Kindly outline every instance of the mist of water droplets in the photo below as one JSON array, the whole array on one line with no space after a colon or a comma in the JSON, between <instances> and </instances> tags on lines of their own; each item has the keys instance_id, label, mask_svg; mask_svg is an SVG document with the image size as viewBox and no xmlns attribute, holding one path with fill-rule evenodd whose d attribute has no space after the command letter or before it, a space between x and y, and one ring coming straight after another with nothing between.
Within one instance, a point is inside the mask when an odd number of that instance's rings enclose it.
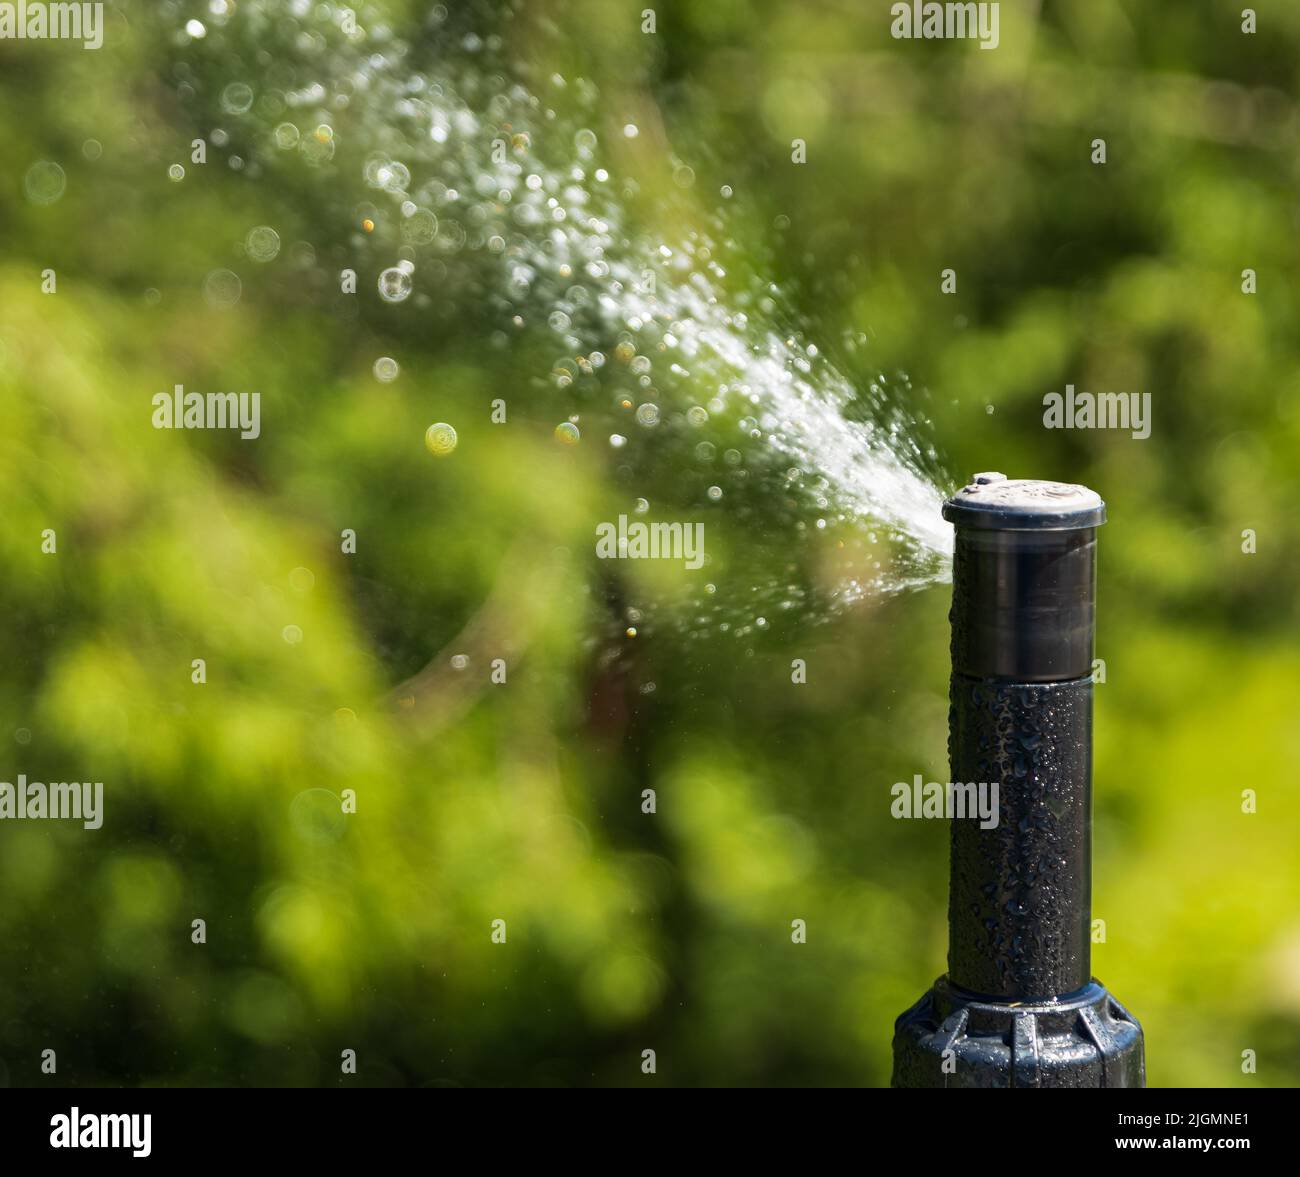
<instances>
[{"instance_id":1,"label":"mist of water droplets","mask_svg":"<svg viewBox=\"0 0 1300 1177\"><path fill-rule=\"evenodd\" d=\"M911 391L904 378L850 381L805 334L780 329L781 291L728 261L752 253L733 242L726 207L738 199L726 185L715 208L700 195L696 171L679 159L665 160L667 199L682 203L662 221L693 226L671 239L638 225L626 210L639 191L636 177L617 177L597 133L599 96L591 82L559 76L512 78L501 64L497 39L475 33L438 34L446 10L435 8L418 46L404 44L359 8L349 33L331 8L298 4L272 22L270 0L251 0L216 13L199 36L182 38L192 74L218 76L218 137L251 179L273 168L318 173L323 204L342 227L357 270L374 273L367 296L391 313L444 321L469 307L490 314L489 343L499 350L542 331L555 345L550 371L536 374L558 397L546 406L559 444L602 447L631 478L656 464L690 470L671 508L730 510L768 498L797 503L797 530L850 534L861 557L844 569L821 602L832 606L947 578L952 531L940 518L935 451L919 439L918 411L899 411ZM760 610L805 609L810 603L792 581L771 586L749 586L743 604L707 580L699 595L697 619L709 625L740 604L744 634L768 624ZM259 77L239 51L252 30L289 39L295 67ZM247 256L265 265L279 252L279 239L268 227L253 227ZM207 281L210 302L237 299L238 278L224 270ZM400 373L399 360L384 355L373 362L376 379L392 383ZM620 133L633 140L640 129L629 120ZM880 533L891 541L871 554Z\"/></svg>"}]
</instances>

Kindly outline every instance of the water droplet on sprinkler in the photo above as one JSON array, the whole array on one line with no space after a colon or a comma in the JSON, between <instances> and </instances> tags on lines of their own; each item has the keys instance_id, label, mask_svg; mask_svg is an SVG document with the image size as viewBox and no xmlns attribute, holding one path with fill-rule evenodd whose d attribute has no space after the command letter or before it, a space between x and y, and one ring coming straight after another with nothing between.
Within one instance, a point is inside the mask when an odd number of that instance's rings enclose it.
<instances>
[{"instance_id":1,"label":"water droplet on sprinkler","mask_svg":"<svg viewBox=\"0 0 1300 1177\"><path fill-rule=\"evenodd\" d=\"M576 445L580 439L580 432L577 426L571 422L563 422L555 428L554 435L557 441L569 445Z\"/></svg>"},{"instance_id":2,"label":"water droplet on sprinkler","mask_svg":"<svg viewBox=\"0 0 1300 1177\"><path fill-rule=\"evenodd\" d=\"M168 167L168 178L173 182L181 182L184 178L186 173L182 164L174 163Z\"/></svg>"},{"instance_id":3,"label":"water droplet on sprinkler","mask_svg":"<svg viewBox=\"0 0 1300 1177\"><path fill-rule=\"evenodd\" d=\"M372 370L376 379L383 383L389 383L395 380L401 372L397 361L390 357L380 357L373 364Z\"/></svg>"}]
</instances>

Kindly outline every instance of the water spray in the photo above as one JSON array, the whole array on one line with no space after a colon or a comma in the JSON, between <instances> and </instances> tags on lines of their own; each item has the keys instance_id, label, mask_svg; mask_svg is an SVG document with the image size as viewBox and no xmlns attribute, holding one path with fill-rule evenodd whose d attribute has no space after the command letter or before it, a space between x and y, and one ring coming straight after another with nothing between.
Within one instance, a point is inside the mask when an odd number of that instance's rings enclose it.
<instances>
[{"instance_id":1,"label":"water spray","mask_svg":"<svg viewBox=\"0 0 1300 1177\"><path fill-rule=\"evenodd\" d=\"M895 1023L893 1086L897 1087L1144 1087L1143 1033L1138 1023L1090 973L1093 648L1097 527L1105 522L1105 504L1083 486L1023 480L982 473L944 504L943 517L955 526L953 581L949 750L952 782L997 782L1000 812L995 827L960 815L951 822L948 973Z\"/></svg>"}]
</instances>

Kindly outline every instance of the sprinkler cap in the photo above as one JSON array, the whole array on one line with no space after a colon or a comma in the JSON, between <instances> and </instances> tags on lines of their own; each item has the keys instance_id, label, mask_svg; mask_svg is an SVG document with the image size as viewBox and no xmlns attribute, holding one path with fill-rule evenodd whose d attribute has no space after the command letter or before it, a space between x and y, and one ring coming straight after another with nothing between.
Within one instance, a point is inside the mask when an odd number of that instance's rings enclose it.
<instances>
[{"instance_id":1,"label":"sprinkler cap","mask_svg":"<svg viewBox=\"0 0 1300 1177\"><path fill-rule=\"evenodd\" d=\"M1009 479L1001 473L977 473L970 483L943 504L943 518L960 527L987 530L1032 531L1070 530L1096 527L1106 521L1105 503L1095 492L1080 485L1035 480Z\"/></svg>"}]
</instances>

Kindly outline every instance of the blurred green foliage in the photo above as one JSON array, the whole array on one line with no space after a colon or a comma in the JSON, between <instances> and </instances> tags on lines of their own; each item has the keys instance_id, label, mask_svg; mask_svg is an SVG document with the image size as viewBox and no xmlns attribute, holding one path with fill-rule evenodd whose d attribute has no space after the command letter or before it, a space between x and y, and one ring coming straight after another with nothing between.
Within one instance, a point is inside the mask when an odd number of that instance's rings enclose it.
<instances>
[{"instance_id":1,"label":"blurred green foliage","mask_svg":"<svg viewBox=\"0 0 1300 1177\"><path fill-rule=\"evenodd\" d=\"M664 571L630 566L613 581L591 557L592 525L631 494L600 447L556 445L563 398L533 389L537 356L483 343L496 326L487 307L398 321L339 313L310 271L248 277L240 306L214 315L199 289L254 224L281 224L284 240L344 240L287 176L251 182L214 160L176 186L165 172L207 128L177 95L176 30L205 5L114 4L104 50L0 42L0 461L4 482L0 778L104 780L105 827L9 822L0 827L0 1077L13 1084L885 1084L893 1019L945 968L946 829L889 818L893 782L945 774L947 602L943 586L869 602L832 620L796 616L741 640L717 626L622 636L626 612ZM1242 36L1238 4L1004 0L1000 49L890 40L887 4L662 1L656 35L640 32L641 5L559 1L471 13L537 76L584 73L600 86L608 136L632 117L651 128L620 160L641 183L633 215L652 232L671 179L665 144L696 169L698 192L737 191L731 234L785 288L816 341L867 331L874 371L911 373L955 481L977 468L1088 483L1109 501L1101 558L1094 905L1108 930L1093 967L1144 1023L1152 1085L1292 1086L1300 1079L1300 876L1295 687L1300 678L1300 336L1296 334L1299 9L1261 5L1261 32ZM265 425L259 442L149 429L150 396L173 385L262 391ZM1042 395L1065 386L1152 393L1152 438L1042 428ZM711 580L792 576L780 545L752 545L756 521L716 517ZM24 196L26 169L43 159L65 167L67 194L43 207ZM435 462L421 444L431 420L456 424L456 454ZM497 428L487 406L503 390L545 400ZM377 385L369 365L400 346L402 381ZM418 27L425 5L391 5L394 25ZM339 1076L339 1051L358 1051L359 1075ZM57 1077L38 1072L45 1048L58 1050ZM808 684L791 685L791 659L807 660ZM507 685L489 682L494 657L509 662ZM1259 295L1241 293L1244 268L1259 271ZM340 553L340 529L356 529L357 554ZM1242 555L1242 529L1258 531L1258 555ZM790 163L791 139L807 140L808 163ZM807 920L808 944L791 944L791 920ZM641 1075L642 1050L657 1051L657 1076ZM1090 163L1093 139L1107 139L1109 162Z\"/></svg>"}]
</instances>

